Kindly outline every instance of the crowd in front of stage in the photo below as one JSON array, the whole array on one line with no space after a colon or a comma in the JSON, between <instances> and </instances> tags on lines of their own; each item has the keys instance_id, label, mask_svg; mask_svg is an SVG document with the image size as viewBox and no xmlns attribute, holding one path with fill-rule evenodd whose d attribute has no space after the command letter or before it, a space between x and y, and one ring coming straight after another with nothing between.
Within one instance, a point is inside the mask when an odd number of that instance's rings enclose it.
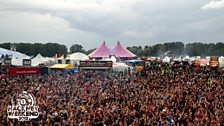
<instances>
[{"instance_id":1,"label":"crowd in front of stage","mask_svg":"<svg viewBox=\"0 0 224 126\"><path fill-rule=\"evenodd\" d=\"M0 79L0 115L1 125L29 125L37 126L41 125L52 126L124 126L183 126L224 126L224 75L223 71L219 69L213 70L207 67L197 67L193 68L189 67L185 68L181 67L161 66L148 68L144 77L134 73L128 74L118 74L106 72L80 72L73 74L61 74L44 75L22 76L5 76ZM26 122L20 122L7 118L7 107L10 103L14 93L22 93L24 90L34 95L39 107L39 117Z\"/></svg>"}]
</instances>

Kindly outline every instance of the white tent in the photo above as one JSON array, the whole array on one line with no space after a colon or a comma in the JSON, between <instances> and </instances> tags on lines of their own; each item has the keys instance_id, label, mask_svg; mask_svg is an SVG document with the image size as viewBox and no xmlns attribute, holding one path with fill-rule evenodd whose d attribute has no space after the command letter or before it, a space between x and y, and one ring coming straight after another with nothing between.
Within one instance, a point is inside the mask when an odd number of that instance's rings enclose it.
<instances>
[{"instance_id":1,"label":"white tent","mask_svg":"<svg viewBox=\"0 0 224 126\"><path fill-rule=\"evenodd\" d=\"M4 63L4 58L1 58L0 56L0 63Z\"/></svg>"},{"instance_id":2,"label":"white tent","mask_svg":"<svg viewBox=\"0 0 224 126\"><path fill-rule=\"evenodd\" d=\"M196 59L201 59L201 56L196 56Z\"/></svg>"},{"instance_id":3,"label":"white tent","mask_svg":"<svg viewBox=\"0 0 224 126\"><path fill-rule=\"evenodd\" d=\"M11 64L15 66L22 66L22 61L14 56L13 56L11 60Z\"/></svg>"},{"instance_id":4,"label":"white tent","mask_svg":"<svg viewBox=\"0 0 224 126\"><path fill-rule=\"evenodd\" d=\"M30 57L24 54L20 57L18 58L20 59L30 59Z\"/></svg>"},{"instance_id":5,"label":"white tent","mask_svg":"<svg viewBox=\"0 0 224 126\"><path fill-rule=\"evenodd\" d=\"M192 62L196 60L196 57L191 57L190 60Z\"/></svg>"},{"instance_id":6,"label":"white tent","mask_svg":"<svg viewBox=\"0 0 224 126\"><path fill-rule=\"evenodd\" d=\"M67 59L79 61L82 60L86 60L90 58L85 54L80 52L75 52L77 53L74 53L70 55L68 55L70 56L65 58Z\"/></svg>"},{"instance_id":7,"label":"white tent","mask_svg":"<svg viewBox=\"0 0 224 126\"><path fill-rule=\"evenodd\" d=\"M51 57L45 57L43 58L47 61L44 63L46 66L51 66L55 64L56 62L55 58Z\"/></svg>"},{"instance_id":8,"label":"white tent","mask_svg":"<svg viewBox=\"0 0 224 126\"><path fill-rule=\"evenodd\" d=\"M108 58L102 59L108 61L112 61L114 63L117 61L115 57L113 56L110 57L112 58Z\"/></svg>"},{"instance_id":9,"label":"white tent","mask_svg":"<svg viewBox=\"0 0 224 126\"><path fill-rule=\"evenodd\" d=\"M171 58L167 56L161 60L163 61L161 62L166 63L170 63Z\"/></svg>"},{"instance_id":10,"label":"white tent","mask_svg":"<svg viewBox=\"0 0 224 126\"><path fill-rule=\"evenodd\" d=\"M51 57L46 57L44 58L48 61L55 61L55 58Z\"/></svg>"},{"instance_id":11,"label":"white tent","mask_svg":"<svg viewBox=\"0 0 224 126\"><path fill-rule=\"evenodd\" d=\"M180 57L176 57L172 60L175 61L181 61L181 58Z\"/></svg>"},{"instance_id":12,"label":"white tent","mask_svg":"<svg viewBox=\"0 0 224 126\"><path fill-rule=\"evenodd\" d=\"M13 58L13 56L17 58L21 57L23 54L18 52L9 50L2 48L0 48L0 56L4 55L5 57L5 55L12 56Z\"/></svg>"},{"instance_id":13,"label":"white tent","mask_svg":"<svg viewBox=\"0 0 224 126\"><path fill-rule=\"evenodd\" d=\"M118 71L125 71L129 66L124 63L116 63L114 64L113 65L113 70Z\"/></svg>"},{"instance_id":14,"label":"white tent","mask_svg":"<svg viewBox=\"0 0 224 126\"><path fill-rule=\"evenodd\" d=\"M183 58L189 60L190 58L188 55Z\"/></svg>"},{"instance_id":15,"label":"white tent","mask_svg":"<svg viewBox=\"0 0 224 126\"><path fill-rule=\"evenodd\" d=\"M210 61L210 56L206 56L206 59Z\"/></svg>"},{"instance_id":16,"label":"white tent","mask_svg":"<svg viewBox=\"0 0 224 126\"><path fill-rule=\"evenodd\" d=\"M67 56L65 60L62 60L62 63L66 63L67 60L70 60L70 64L75 65L79 65L79 62L82 60L87 60L90 58L85 54L80 52L76 52L76 53L71 54Z\"/></svg>"},{"instance_id":17,"label":"white tent","mask_svg":"<svg viewBox=\"0 0 224 126\"><path fill-rule=\"evenodd\" d=\"M31 66L38 66L39 64L43 64L49 61L43 57L42 57L39 53L36 57L31 60Z\"/></svg>"},{"instance_id":18,"label":"white tent","mask_svg":"<svg viewBox=\"0 0 224 126\"><path fill-rule=\"evenodd\" d=\"M62 56L58 58L56 58L60 60L64 59L64 56Z\"/></svg>"},{"instance_id":19,"label":"white tent","mask_svg":"<svg viewBox=\"0 0 224 126\"><path fill-rule=\"evenodd\" d=\"M190 58L191 59L188 55L184 57L183 57L182 61L185 61L190 62Z\"/></svg>"},{"instance_id":20,"label":"white tent","mask_svg":"<svg viewBox=\"0 0 224 126\"><path fill-rule=\"evenodd\" d=\"M18 58L17 59L14 55L12 58L11 64L15 66L22 66L23 60L24 59L30 59L30 57L24 54L23 55Z\"/></svg>"},{"instance_id":21,"label":"white tent","mask_svg":"<svg viewBox=\"0 0 224 126\"><path fill-rule=\"evenodd\" d=\"M224 57L222 56L221 57L220 56L218 60L219 62L219 67L224 67Z\"/></svg>"}]
</instances>

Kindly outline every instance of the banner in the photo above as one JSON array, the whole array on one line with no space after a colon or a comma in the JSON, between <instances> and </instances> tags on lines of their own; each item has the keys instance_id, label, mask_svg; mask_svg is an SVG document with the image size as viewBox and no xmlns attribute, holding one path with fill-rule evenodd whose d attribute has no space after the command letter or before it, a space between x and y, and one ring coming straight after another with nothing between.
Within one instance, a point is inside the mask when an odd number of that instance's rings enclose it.
<instances>
[{"instance_id":1,"label":"banner","mask_svg":"<svg viewBox=\"0 0 224 126\"><path fill-rule=\"evenodd\" d=\"M22 74L40 74L41 72L40 68L38 67L29 67L31 68L28 67L26 68L8 68L8 73L9 75Z\"/></svg>"},{"instance_id":2,"label":"banner","mask_svg":"<svg viewBox=\"0 0 224 126\"><path fill-rule=\"evenodd\" d=\"M112 61L80 61L80 67L112 67Z\"/></svg>"},{"instance_id":3,"label":"banner","mask_svg":"<svg viewBox=\"0 0 224 126\"><path fill-rule=\"evenodd\" d=\"M23 59L23 66L31 66L31 59Z\"/></svg>"}]
</instances>

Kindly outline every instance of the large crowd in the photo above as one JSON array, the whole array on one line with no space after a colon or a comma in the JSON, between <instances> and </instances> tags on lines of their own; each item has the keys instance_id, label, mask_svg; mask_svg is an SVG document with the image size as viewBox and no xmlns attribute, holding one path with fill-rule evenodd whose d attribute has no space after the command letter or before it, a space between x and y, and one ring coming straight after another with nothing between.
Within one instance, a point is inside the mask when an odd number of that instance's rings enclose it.
<instances>
[{"instance_id":1,"label":"large crowd","mask_svg":"<svg viewBox=\"0 0 224 126\"><path fill-rule=\"evenodd\" d=\"M178 67L162 65L156 65L147 68L144 74L134 72L129 74L125 73L119 73L94 71L80 72L72 74L59 74L43 75L21 76L8 76L0 78L0 124L4 126L10 125L45 126L120 126L224 126L224 72L220 69L212 69L208 67ZM10 103L14 93L22 93L24 90L34 95L39 107L39 117L26 122L21 122L7 118L7 107Z\"/></svg>"}]
</instances>

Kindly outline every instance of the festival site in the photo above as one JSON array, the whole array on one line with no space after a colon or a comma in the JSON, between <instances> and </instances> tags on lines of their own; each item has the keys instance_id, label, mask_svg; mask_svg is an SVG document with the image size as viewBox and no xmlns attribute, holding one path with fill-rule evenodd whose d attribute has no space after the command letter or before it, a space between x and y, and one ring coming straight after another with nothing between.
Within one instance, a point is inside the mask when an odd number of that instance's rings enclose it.
<instances>
[{"instance_id":1,"label":"festival site","mask_svg":"<svg viewBox=\"0 0 224 126\"><path fill-rule=\"evenodd\" d=\"M0 125L3 126L224 126L224 121L224 56L198 56L176 55L171 51L166 52L157 57L150 56L146 57L142 56L138 56L127 49L119 41L112 49L107 46L106 42L102 42L97 48L88 54L77 52L65 55L61 54L57 54L52 57L48 57L38 54L32 57L14 50L8 50L0 47L1 60L0 75ZM18 116L23 110L28 111L29 104L31 104L31 110L35 110L36 114L31 114L32 116L26 114ZM23 95L18 95L24 93L31 94L33 101ZM38 107L33 109L33 102ZM21 105L27 109L20 109ZM9 109L13 105L17 107ZM30 119L24 121L25 117Z\"/></svg>"}]
</instances>

